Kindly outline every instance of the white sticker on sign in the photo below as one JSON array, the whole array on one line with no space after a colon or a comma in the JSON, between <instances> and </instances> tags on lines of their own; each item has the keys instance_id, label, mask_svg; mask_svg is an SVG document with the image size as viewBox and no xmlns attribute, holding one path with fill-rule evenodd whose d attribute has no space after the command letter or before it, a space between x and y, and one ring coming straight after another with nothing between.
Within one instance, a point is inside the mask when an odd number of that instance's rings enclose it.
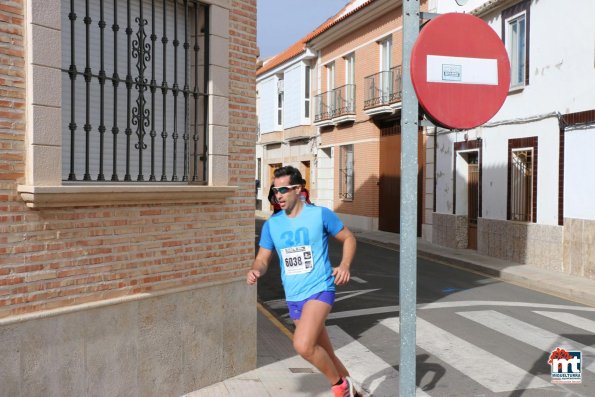
<instances>
[{"instance_id":1,"label":"white sticker on sign","mask_svg":"<svg viewBox=\"0 0 595 397\"><path fill-rule=\"evenodd\" d=\"M451 57L445 56L427 55L427 82L435 82L461 84L471 84L498 85L498 74L497 59L470 58L462 57Z\"/></svg>"}]
</instances>

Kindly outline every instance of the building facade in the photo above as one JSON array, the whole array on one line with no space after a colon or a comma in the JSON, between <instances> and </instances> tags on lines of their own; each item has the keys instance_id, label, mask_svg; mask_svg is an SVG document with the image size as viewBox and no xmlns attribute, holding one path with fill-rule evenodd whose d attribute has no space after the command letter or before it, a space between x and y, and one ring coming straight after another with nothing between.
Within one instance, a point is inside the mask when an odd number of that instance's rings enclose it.
<instances>
[{"instance_id":1,"label":"building facade","mask_svg":"<svg viewBox=\"0 0 595 397\"><path fill-rule=\"evenodd\" d=\"M286 51L264 62L257 71L258 124L259 134L257 145L257 175L261 188L257 195L257 199L260 203L258 210L270 211L270 204L267 197L275 169L283 165L292 165L300 170L308 189L314 197L317 191L315 180L312 176L312 170L315 160L317 133L311 122L311 64L313 55L305 46L305 40L300 40Z\"/></svg>"},{"instance_id":2,"label":"building facade","mask_svg":"<svg viewBox=\"0 0 595 397\"><path fill-rule=\"evenodd\" d=\"M508 96L501 110L483 126L470 130L455 132L438 128L427 129L434 151L430 155L435 161L434 197L431 238L434 243L452 247L476 249L478 253L589 278L595 278L595 253L594 249L595 207L590 198L595 197L595 180L590 171L595 165L588 151L595 142L595 76L593 43L583 39L595 35L595 25L588 20L595 10L595 4L589 1L581 1L570 4L564 2L514 1L469 1L463 8L440 0L430 2L431 9L439 13L468 11L486 21L502 39L508 51L511 65L511 84Z\"/></svg>"},{"instance_id":3,"label":"building facade","mask_svg":"<svg viewBox=\"0 0 595 397\"><path fill-rule=\"evenodd\" d=\"M314 123L320 130L320 144L318 150L319 164L326 165L317 169L319 180L334 181L319 186L319 195L323 189L333 198L333 206L349 226L359 229L398 232L400 220L399 206L400 200L400 143L402 38L402 3L387 1L360 2L351 3L336 16L336 22L308 42L309 46L318 53L315 70ZM418 229L421 234L421 204L423 197L423 155L424 137L419 130L419 182L418 190L419 214Z\"/></svg>"},{"instance_id":4,"label":"building facade","mask_svg":"<svg viewBox=\"0 0 595 397\"><path fill-rule=\"evenodd\" d=\"M256 23L256 0L242 0L93 2L8 0L0 6L0 266L0 394L13 396L124 395L160 396L180 395L253 368L256 363L256 330L255 289L245 286L244 275L253 258L255 105Z\"/></svg>"},{"instance_id":5,"label":"building facade","mask_svg":"<svg viewBox=\"0 0 595 397\"><path fill-rule=\"evenodd\" d=\"M335 210L349 227L365 230L380 230L399 232L400 177L400 76L402 53L402 2L378 0L354 0L303 39L266 63L258 72L260 141L269 160L263 163L263 173L281 164L294 164L309 172L312 201ZM420 234L422 217L424 136L420 131L419 194L418 227ZM283 110L292 108L301 118L296 117L279 123L281 113L275 114L281 97L278 92L283 85ZM302 84L289 82L285 76L294 71ZM301 158L294 157L295 152L301 153ZM296 94L289 94L293 86ZM303 91L310 86L310 94ZM308 111L309 119L303 116Z\"/></svg>"}]
</instances>

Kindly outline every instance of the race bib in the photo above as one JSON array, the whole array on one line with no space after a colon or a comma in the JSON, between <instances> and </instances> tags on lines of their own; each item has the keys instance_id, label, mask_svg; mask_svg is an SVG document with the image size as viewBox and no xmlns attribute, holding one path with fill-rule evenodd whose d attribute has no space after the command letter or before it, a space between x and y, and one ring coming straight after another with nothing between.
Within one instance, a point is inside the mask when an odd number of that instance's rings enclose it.
<instances>
[{"instance_id":1,"label":"race bib","mask_svg":"<svg viewBox=\"0 0 595 397\"><path fill-rule=\"evenodd\" d=\"M300 246L281 249L282 260L286 275L294 275L307 273L312 271L313 267L312 249L310 245L306 245L304 246Z\"/></svg>"}]
</instances>

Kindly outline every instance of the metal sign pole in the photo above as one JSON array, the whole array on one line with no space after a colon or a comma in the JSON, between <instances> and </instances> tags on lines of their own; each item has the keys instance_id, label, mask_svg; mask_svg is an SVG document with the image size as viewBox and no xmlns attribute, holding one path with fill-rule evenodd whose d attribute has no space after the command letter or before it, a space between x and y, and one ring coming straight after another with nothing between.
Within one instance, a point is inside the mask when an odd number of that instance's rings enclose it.
<instances>
[{"instance_id":1,"label":"metal sign pole","mask_svg":"<svg viewBox=\"0 0 595 397\"><path fill-rule=\"evenodd\" d=\"M418 162L418 101L412 84L410 70L412 48L419 34L420 14L419 0L403 0L403 42L401 143L401 190L400 213L400 275L399 279L400 329L400 349L399 388L401 397L411 397L416 395L416 282L417 260L417 184Z\"/></svg>"}]
</instances>

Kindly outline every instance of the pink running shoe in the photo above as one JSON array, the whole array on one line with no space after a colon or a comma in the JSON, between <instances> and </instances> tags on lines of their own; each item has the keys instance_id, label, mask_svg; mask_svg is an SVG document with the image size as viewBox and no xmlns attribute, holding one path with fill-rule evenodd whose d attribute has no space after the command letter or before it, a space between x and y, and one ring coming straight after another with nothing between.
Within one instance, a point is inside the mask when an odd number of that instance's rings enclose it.
<instances>
[{"instance_id":1,"label":"pink running shoe","mask_svg":"<svg viewBox=\"0 0 595 397\"><path fill-rule=\"evenodd\" d=\"M334 386L333 385L331 389L334 395L334 397L356 397L356 392L351 381L347 378L342 378L343 382L339 385Z\"/></svg>"}]
</instances>

